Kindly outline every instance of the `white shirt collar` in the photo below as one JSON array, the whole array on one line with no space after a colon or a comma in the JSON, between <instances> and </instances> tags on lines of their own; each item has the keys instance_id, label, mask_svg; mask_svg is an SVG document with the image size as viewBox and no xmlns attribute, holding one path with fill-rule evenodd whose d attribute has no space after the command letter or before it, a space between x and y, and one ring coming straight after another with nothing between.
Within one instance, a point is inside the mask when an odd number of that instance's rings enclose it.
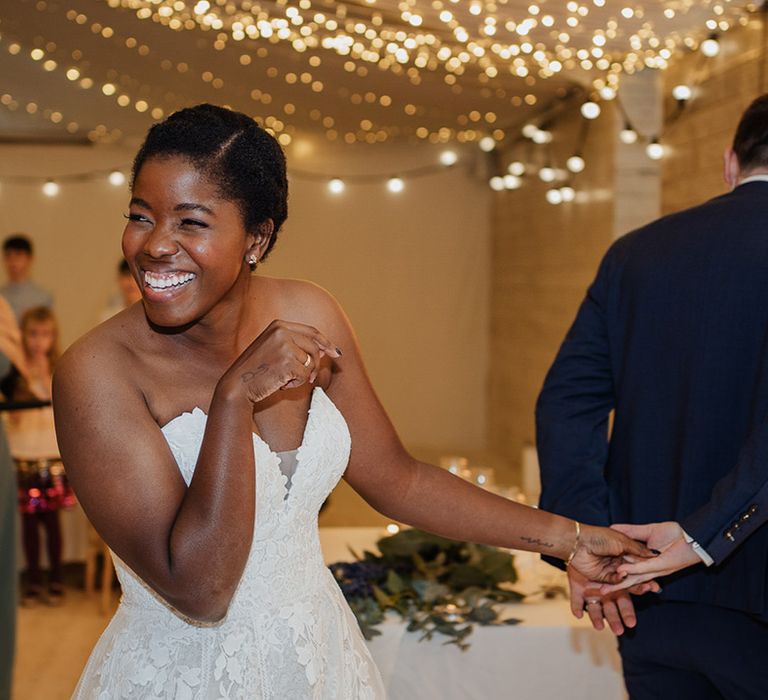
<instances>
[{"instance_id":1,"label":"white shirt collar","mask_svg":"<svg viewBox=\"0 0 768 700\"><path fill-rule=\"evenodd\" d=\"M738 183L737 187L746 183L757 181L763 181L768 182L768 174L756 174L758 175L749 176L743 179Z\"/></svg>"}]
</instances>

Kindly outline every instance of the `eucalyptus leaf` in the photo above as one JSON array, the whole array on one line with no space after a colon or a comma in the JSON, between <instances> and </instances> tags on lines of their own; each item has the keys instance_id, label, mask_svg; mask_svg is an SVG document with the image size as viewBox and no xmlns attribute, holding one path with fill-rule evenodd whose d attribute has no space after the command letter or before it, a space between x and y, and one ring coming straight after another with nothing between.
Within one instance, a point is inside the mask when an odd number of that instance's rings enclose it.
<instances>
[{"instance_id":1,"label":"eucalyptus leaf","mask_svg":"<svg viewBox=\"0 0 768 700\"><path fill-rule=\"evenodd\" d=\"M373 586L372 589L376 600L380 607L385 609L394 606L394 601L390 597L386 595L382 589L377 586Z\"/></svg>"},{"instance_id":2,"label":"eucalyptus leaf","mask_svg":"<svg viewBox=\"0 0 768 700\"><path fill-rule=\"evenodd\" d=\"M387 575L386 585L390 593L395 594L401 593L404 589L403 581L401 578L394 570L390 569Z\"/></svg>"},{"instance_id":3,"label":"eucalyptus leaf","mask_svg":"<svg viewBox=\"0 0 768 700\"><path fill-rule=\"evenodd\" d=\"M497 620L497 612L489 605L483 605L472 610L469 614L469 619L482 624L490 623Z\"/></svg>"},{"instance_id":4,"label":"eucalyptus leaf","mask_svg":"<svg viewBox=\"0 0 768 700\"><path fill-rule=\"evenodd\" d=\"M453 588L464 589L473 586L481 586L486 587L489 582L489 577L482 570L470 565L462 564L458 564L451 569L449 576L448 582Z\"/></svg>"}]
</instances>

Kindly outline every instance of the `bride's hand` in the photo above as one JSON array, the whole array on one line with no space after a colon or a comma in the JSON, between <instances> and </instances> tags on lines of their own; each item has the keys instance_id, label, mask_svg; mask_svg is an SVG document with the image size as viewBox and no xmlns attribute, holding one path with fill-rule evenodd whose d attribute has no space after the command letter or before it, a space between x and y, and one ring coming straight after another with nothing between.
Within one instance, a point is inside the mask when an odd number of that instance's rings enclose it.
<instances>
[{"instance_id":1,"label":"bride's hand","mask_svg":"<svg viewBox=\"0 0 768 700\"><path fill-rule=\"evenodd\" d=\"M323 357L339 358L341 352L323 333L306 324L275 320L244 350L222 377L220 381L237 392L243 392L244 397L252 403L258 403L279 390L298 387L308 382L314 383Z\"/></svg>"},{"instance_id":2,"label":"bride's hand","mask_svg":"<svg viewBox=\"0 0 768 700\"><path fill-rule=\"evenodd\" d=\"M617 531L609 528L582 525L580 538L577 544L575 553L569 565L589 580L613 584L618 584L626 577L625 573L618 571L618 567L626 561L624 557L628 555L637 559L650 559L656 555L642 543L632 539Z\"/></svg>"}]
</instances>

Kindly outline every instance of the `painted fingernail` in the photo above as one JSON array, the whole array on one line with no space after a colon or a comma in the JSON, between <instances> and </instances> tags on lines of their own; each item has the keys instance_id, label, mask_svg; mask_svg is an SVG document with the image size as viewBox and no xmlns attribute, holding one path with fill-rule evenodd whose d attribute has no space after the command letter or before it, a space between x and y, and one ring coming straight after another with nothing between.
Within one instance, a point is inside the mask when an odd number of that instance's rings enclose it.
<instances>
[{"instance_id":1,"label":"painted fingernail","mask_svg":"<svg viewBox=\"0 0 768 700\"><path fill-rule=\"evenodd\" d=\"M657 555L657 556L661 554L661 551L656 549L650 549L650 550L653 554Z\"/></svg>"}]
</instances>

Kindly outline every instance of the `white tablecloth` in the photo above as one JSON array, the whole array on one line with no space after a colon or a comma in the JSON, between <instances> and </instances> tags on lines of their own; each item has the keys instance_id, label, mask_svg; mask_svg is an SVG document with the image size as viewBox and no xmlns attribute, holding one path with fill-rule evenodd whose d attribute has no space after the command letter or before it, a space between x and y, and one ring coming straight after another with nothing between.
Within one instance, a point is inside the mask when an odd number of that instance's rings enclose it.
<instances>
[{"instance_id":1,"label":"white tablecloth","mask_svg":"<svg viewBox=\"0 0 768 700\"><path fill-rule=\"evenodd\" d=\"M395 614L379 627L382 635L368 643L392 700L532 700L623 700L627 697L621 675L621 668L615 639L609 631L596 632L587 621L573 619L566 600L548 600L508 606L509 616L522 619L524 623L511 627L476 627L468 639L471 646L465 653L454 646L444 646L439 634L431 641L419 642L419 633L407 633L405 626ZM374 542L386 533L378 528L322 528L320 532L326 563L351 559L348 545L357 551L374 550ZM535 579L557 577L559 572L538 561L538 556L519 552L516 557L522 588L531 589Z\"/></svg>"}]
</instances>

